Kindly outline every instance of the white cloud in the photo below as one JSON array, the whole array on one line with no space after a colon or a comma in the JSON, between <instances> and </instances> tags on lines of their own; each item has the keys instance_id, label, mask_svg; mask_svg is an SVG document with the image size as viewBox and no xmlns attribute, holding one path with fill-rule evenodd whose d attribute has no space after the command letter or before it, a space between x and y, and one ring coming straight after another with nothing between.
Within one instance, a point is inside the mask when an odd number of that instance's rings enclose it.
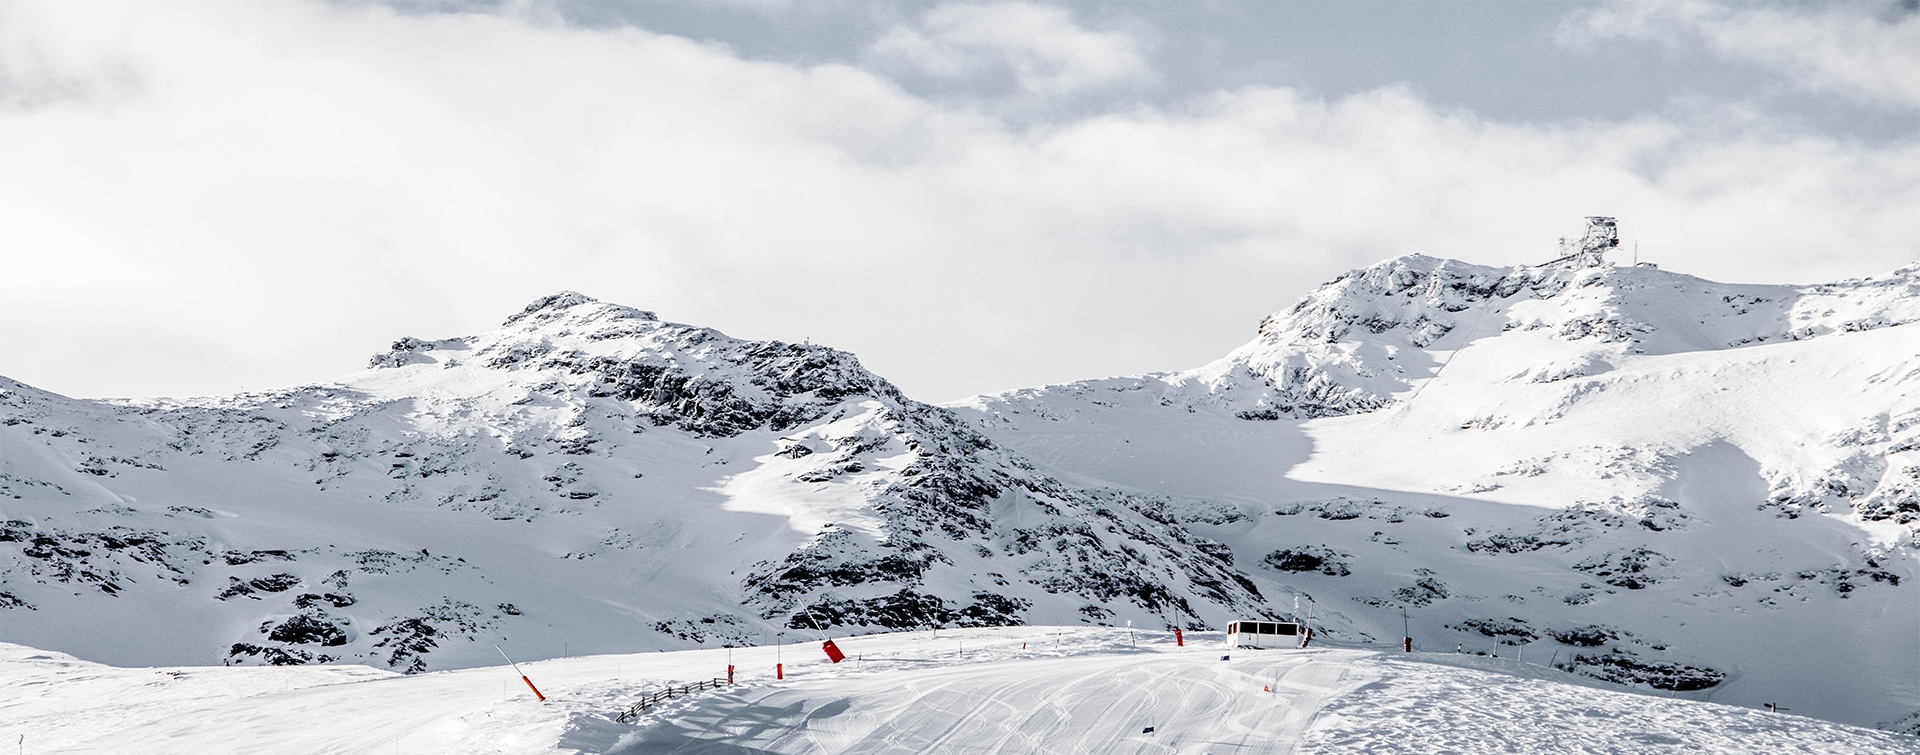
<instances>
[{"instance_id":1,"label":"white cloud","mask_svg":"<svg viewBox=\"0 0 1920 755\"><path fill-rule=\"evenodd\" d=\"M1614 213L1650 259L1684 271L1727 280L1821 280L1888 270L1913 258L1920 227L1920 144L1874 146L1753 129L1728 132L1654 120L1545 126L1504 124L1439 110L1396 88L1329 101L1282 87L1224 91L1174 109L1141 108L1029 129L917 98L862 69L751 62L714 47L630 29L575 29L535 15L403 15L376 8L264 2L197 5L9 6L4 50L36 50L28 65L5 57L0 123L0 374L78 395L208 392L302 382L350 371L396 336L443 337L486 329L535 296L569 288L752 338L811 339L851 350L914 395L934 400L1040 382L1199 364L1251 337L1256 320L1341 270L1413 251L1496 265L1544 260L1587 214Z\"/></svg>"},{"instance_id":2,"label":"white cloud","mask_svg":"<svg viewBox=\"0 0 1920 755\"><path fill-rule=\"evenodd\" d=\"M1697 37L1719 56L1765 65L1786 72L1808 87L1908 108L1920 107L1920 12L1894 12L1894 6L1854 2L1815 4L1737 3L1690 0L1659 2L1647 1L1605 5L1581 16L1562 31L1567 37L1590 33L1608 37L1652 39L1675 44Z\"/></svg>"},{"instance_id":3,"label":"white cloud","mask_svg":"<svg viewBox=\"0 0 1920 755\"><path fill-rule=\"evenodd\" d=\"M1010 69L1018 86L1027 93L1045 96L1152 79L1152 72L1138 39L1125 31L1092 31L1075 24L1066 8L1019 3L984 5L945 5L926 12L917 27L895 26L872 45L872 52L879 57L899 60L938 77L964 76L1003 65Z\"/></svg>"}]
</instances>

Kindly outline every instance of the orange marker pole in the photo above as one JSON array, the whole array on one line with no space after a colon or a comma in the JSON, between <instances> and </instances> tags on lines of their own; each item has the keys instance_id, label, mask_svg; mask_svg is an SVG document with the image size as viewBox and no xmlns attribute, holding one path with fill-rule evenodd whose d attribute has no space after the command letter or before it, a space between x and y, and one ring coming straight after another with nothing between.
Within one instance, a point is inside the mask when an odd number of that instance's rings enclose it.
<instances>
[{"instance_id":1,"label":"orange marker pole","mask_svg":"<svg viewBox=\"0 0 1920 755\"><path fill-rule=\"evenodd\" d=\"M545 702L544 696L524 673L519 670L516 663L511 660L497 644L496 649L509 663L526 684L540 702Z\"/></svg>"}]
</instances>

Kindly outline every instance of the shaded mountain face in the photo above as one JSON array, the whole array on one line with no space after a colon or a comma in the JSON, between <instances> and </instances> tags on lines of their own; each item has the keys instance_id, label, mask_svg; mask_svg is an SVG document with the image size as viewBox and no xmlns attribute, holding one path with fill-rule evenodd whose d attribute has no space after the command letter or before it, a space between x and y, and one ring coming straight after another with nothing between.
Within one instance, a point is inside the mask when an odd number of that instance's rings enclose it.
<instances>
[{"instance_id":1,"label":"shaded mountain face","mask_svg":"<svg viewBox=\"0 0 1920 755\"><path fill-rule=\"evenodd\" d=\"M1344 275L1262 322L1256 339L1216 362L1189 371L1086 381L977 397L951 406L985 434L1061 478L1210 506L1211 516L1182 519L1191 531L1224 544L1271 601L1312 613L1331 641L1398 642L1405 619L1419 649L1514 654L1590 676L1743 705L1778 702L1812 714L1868 726L1901 720L1920 710L1920 594L1915 592L1920 496L1920 285L1920 268L1819 286L1726 285L1646 267L1492 268L1411 255Z\"/></svg>"},{"instance_id":2,"label":"shaded mountain face","mask_svg":"<svg viewBox=\"0 0 1920 755\"><path fill-rule=\"evenodd\" d=\"M1224 549L1175 522L1164 498L1061 483L958 420L951 411L911 401L848 354L820 346L735 340L709 329L666 323L646 312L565 293L539 300L487 335L442 340L400 339L362 372L331 383L207 400L98 402L69 399L10 382L0 384L0 597L7 639L120 663L302 664L342 660L413 672L483 662L498 641L533 657L571 652L771 643L782 630L1137 621L1198 626L1271 610Z\"/></svg>"}]
</instances>

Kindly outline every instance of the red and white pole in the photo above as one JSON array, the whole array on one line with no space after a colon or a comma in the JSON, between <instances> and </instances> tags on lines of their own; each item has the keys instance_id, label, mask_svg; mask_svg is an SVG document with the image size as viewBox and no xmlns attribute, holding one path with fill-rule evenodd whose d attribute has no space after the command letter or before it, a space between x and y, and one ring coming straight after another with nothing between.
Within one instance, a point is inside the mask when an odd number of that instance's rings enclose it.
<instances>
[{"instance_id":1,"label":"red and white pole","mask_svg":"<svg viewBox=\"0 0 1920 755\"><path fill-rule=\"evenodd\" d=\"M497 644L495 649L508 661L510 665L530 689L539 701L544 702L545 700L544 696L524 673L518 668L516 663L511 660Z\"/></svg>"}]
</instances>

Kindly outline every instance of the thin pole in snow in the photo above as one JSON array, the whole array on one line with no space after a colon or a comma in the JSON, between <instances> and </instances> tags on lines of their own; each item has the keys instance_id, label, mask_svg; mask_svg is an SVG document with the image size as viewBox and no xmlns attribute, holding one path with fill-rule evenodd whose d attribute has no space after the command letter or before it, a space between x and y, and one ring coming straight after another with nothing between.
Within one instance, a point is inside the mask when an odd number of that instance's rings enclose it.
<instances>
[{"instance_id":1,"label":"thin pole in snow","mask_svg":"<svg viewBox=\"0 0 1920 755\"><path fill-rule=\"evenodd\" d=\"M811 611L811 606L801 608L806 615L823 642L827 641L828 638L824 632L824 627L818 616Z\"/></svg>"},{"instance_id":2,"label":"thin pole in snow","mask_svg":"<svg viewBox=\"0 0 1920 755\"><path fill-rule=\"evenodd\" d=\"M516 673L520 675L523 680L539 701L544 702L545 700L544 696L524 673L517 667L517 663L513 662L499 645L495 645L496 649L509 663L513 668Z\"/></svg>"}]
</instances>

